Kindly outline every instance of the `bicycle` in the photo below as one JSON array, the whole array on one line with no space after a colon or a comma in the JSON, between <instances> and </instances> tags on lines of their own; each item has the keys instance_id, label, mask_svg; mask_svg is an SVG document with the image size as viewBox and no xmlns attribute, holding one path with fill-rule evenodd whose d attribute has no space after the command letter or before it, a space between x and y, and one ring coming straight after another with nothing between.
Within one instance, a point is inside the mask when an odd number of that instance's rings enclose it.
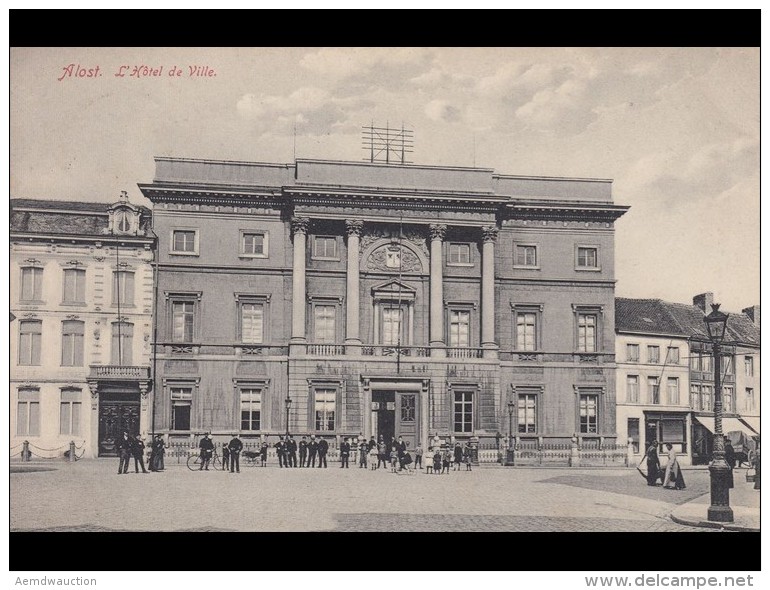
<instances>
[{"instance_id":1,"label":"bicycle","mask_svg":"<svg viewBox=\"0 0 770 590\"><path fill-rule=\"evenodd\" d=\"M193 471L201 469L201 462L200 452L195 453L190 455L187 460L187 468ZM223 466L220 458L218 454L214 451L210 460L209 463L213 468L215 470L222 470Z\"/></svg>"}]
</instances>

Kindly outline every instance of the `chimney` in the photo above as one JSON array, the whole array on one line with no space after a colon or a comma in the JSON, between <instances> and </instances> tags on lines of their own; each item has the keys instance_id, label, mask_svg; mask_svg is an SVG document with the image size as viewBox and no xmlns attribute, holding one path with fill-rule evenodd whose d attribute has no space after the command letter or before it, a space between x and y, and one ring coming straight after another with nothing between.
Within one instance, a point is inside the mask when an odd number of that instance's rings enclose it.
<instances>
[{"instance_id":1,"label":"chimney","mask_svg":"<svg viewBox=\"0 0 770 590\"><path fill-rule=\"evenodd\" d=\"M712 292L706 292L693 297L693 305L699 308L706 314L711 313L711 306L714 302L714 296Z\"/></svg>"},{"instance_id":2,"label":"chimney","mask_svg":"<svg viewBox=\"0 0 770 590\"><path fill-rule=\"evenodd\" d=\"M743 309L742 312L749 317L754 324L759 328L760 326L760 305L756 305Z\"/></svg>"}]
</instances>

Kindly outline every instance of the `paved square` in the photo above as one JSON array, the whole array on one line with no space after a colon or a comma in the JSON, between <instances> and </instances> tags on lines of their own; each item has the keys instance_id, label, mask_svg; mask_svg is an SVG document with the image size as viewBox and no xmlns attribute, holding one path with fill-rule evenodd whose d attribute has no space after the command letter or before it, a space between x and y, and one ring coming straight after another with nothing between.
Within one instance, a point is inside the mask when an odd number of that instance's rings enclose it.
<instances>
[{"instance_id":1,"label":"paved square","mask_svg":"<svg viewBox=\"0 0 770 590\"><path fill-rule=\"evenodd\" d=\"M392 473L388 470L341 469L334 463L327 469L291 469L243 467L240 475L214 471L194 473L183 466L172 466L163 473L117 475L117 460L97 460L55 464L53 470L10 473L11 530L252 531L698 531L672 522L667 517L676 505L708 491L708 472L701 470L685 471L688 489L681 492L649 487L635 470L506 468L491 466L441 475Z\"/></svg>"}]
</instances>

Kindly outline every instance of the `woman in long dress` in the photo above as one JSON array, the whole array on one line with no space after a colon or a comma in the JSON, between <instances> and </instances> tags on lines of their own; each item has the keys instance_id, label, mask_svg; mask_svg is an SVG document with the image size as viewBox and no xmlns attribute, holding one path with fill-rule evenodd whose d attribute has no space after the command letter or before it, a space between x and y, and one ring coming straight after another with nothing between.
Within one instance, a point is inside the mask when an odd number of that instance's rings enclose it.
<instances>
[{"instance_id":1,"label":"woman in long dress","mask_svg":"<svg viewBox=\"0 0 770 590\"><path fill-rule=\"evenodd\" d=\"M657 452L657 441L653 441L648 448L646 462L647 460L647 480L648 486L655 486L659 477L660 468L660 464Z\"/></svg>"},{"instance_id":2,"label":"woman in long dress","mask_svg":"<svg viewBox=\"0 0 770 590\"><path fill-rule=\"evenodd\" d=\"M668 460L664 480L664 487L670 489L675 489L680 490L686 488L684 481L680 465L678 463L677 455L672 446L671 443L667 443L666 448L668 452Z\"/></svg>"}]
</instances>

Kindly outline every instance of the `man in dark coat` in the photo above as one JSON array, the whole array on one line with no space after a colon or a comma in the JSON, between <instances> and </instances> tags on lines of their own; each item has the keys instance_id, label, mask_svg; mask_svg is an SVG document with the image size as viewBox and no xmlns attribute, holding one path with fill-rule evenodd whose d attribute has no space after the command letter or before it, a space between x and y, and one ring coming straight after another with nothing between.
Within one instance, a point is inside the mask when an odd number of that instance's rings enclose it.
<instances>
[{"instance_id":1,"label":"man in dark coat","mask_svg":"<svg viewBox=\"0 0 770 590\"><path fill-rule=\"evenodd\" d=\"M349 458L351 450L351 446L346 436L341 445L340 450L340 454L341 468L349 468Z\"/></svg>"},{"instance_id":2,"label":"man in dark coat","mask_svg":"<svg viewBox=\"0 0 770 590\"><path fill-rule=\"evenodd\" d=\"M660 464L657 449L657 441L652 441L647 451L647 486L655 486L660 475Z\"/></svg>"},{"instance_id":3,"label":"man in dark coat","mask_svg":"<svg viewBox=\"0 0 770 590\"><path fill-rule=\"evenodd\" d=\"M454 471L460 471L463 460L463 449L460 442L456 442L454 449Z\"/></svg>"},{"instance_id":4,"label":"man in dark coat","mask_svg":"<svg viewBox=\"0 0 770 590\"><path fill-rule=\"evenodd\" d=\"M322 438L318 444L318 467L321 468L321 467L328 468L326 457L328 450L328 442Z\"/></svg>"},{"instance_id":5,"label":"man in dark coat","mask_svg":"<svg viewBox=\"0 0 770 590\"><path fill-rule=\"evenodd\" d=\"M268 444L267 442L263 442L260 448L261 467L265 467L267 464L268 448Z\"/></svg>"},{"instance_id":6,"label":"man in dark coat","mask_svg":"<svg viewBox=\"0 0 770 590\"><path fill-rule=\"evenodd\" d=\"M287 444L287 450L288 466L295 468L297 467L297 444L292 435L290 435Z\"/></svg>"},{"instance_id":7,"label":"man in dark coat","mask_svg":"<svg viewBox=\"0 0 770 590\"><path fill-rule=\"evenodd\" d=\"M728 479L728 484L730 488L734 487L733 471L735 467L736 463L736 454L732 444L731 440L725 437L724 448L724 452L725 460L729 467L730 467L730 471Z\"/></svg>"},{"instance_id":8,"label":"man in dark coat","mask_svg":"<svg viewBox=\"0 0 770 590\"><path fill-rule=\"evenodd\" d=\"M200 461L201 459L199 470L208 470L210 461L213 455L214 445L210 433L207 432L199 444L200 454Z\"/></svg>"},{"instance_id":9,"label":"man in dark coat","mask_svg":"<svg viewBox=\"0 0 770 590\"><path fill-rule=\"evenodd\" d=\"M239 457L243 447L242 441L238 438L237 434L233 434L231 439L227 446L230 456L230 472L232 473L234 470L239 473L240 472L239 465Z\"/></svg>"},{"instance_id":10,"label":"man in dark coat","mask_svg":"<svg viewBox=\"0 0 770 590\"><path fill-rule=\"evenodd\" d=\"M316 467L316 457L319 447L318 443L315 438L315 435L312 435L310 442L308 445L308 458L307 462L306 467Z\"/></svg>"},{"instance_id":11,"label":"man in dark coat","mask_svg":"<svg viewBox=\"0 0 770 590\"><path fill-rule=\"evenodd\" d=\"M129 437L128 432L123 432L122 436L116 441L116 446L120 459L118 474L122 474L127 473L128 468L132 452L132 445Z\"/></svg>"},{"instance_id":12,"label":"man in dark coat","mask_svg":"<svg viewBox=\"0 0 770 590\"><path fill-rule=\"evenodd\" d=\"M141 464L142 473L148 473L144 464L144 453L145 445L140 434L137 434L135 438L131 442L131 454L133 455L135 467L135 473L139 473L139 467Z\"/></svg>"},{"instance_id":13,"label":"man in dark coat","mask_svg":"<svg viewBox=\"0 0 770 590\"><path fill-rule=\"evenodd\" d=\"M280 436L278 442L273 446L275 446L279 464L279 467L283 468L286 461L286 444L284 441L284 437Z\"/></svg>"},{"instance_id":14,"label":"man in dark coat","mask_svg":"<svg viewBox=\"0 0 770 590\"><path fill-rule=\"evenodd\" d=\"M304 467L306 466L308 449L308 444L305 436L303 436L299 444L299 456L300 468Z\"/></svg>"}]
</instances>

